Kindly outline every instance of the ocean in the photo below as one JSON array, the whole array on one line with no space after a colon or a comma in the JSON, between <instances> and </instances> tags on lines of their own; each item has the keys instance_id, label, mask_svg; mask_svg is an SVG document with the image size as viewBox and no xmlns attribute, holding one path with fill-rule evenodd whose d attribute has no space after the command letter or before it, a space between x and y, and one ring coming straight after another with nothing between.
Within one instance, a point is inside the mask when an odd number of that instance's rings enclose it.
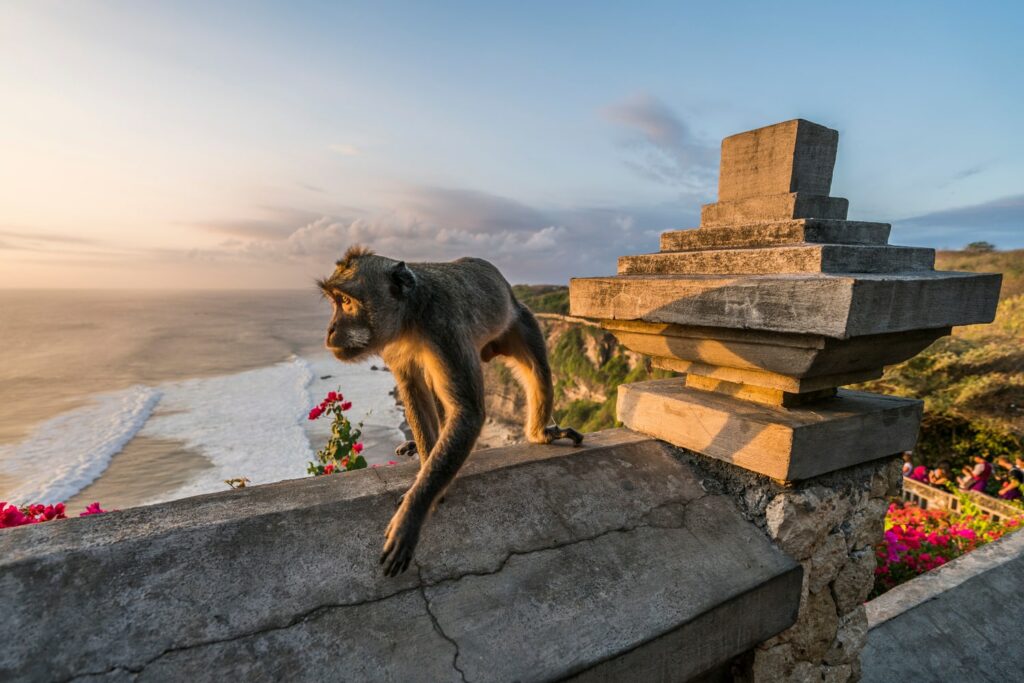
<instances>
[{"instance_id":1,"label":"ocean","mask_svg":"<svg viewBox=\"0 0 1024 683\"><path fill-rule=\"evenodd\" d=\"M364 454L372 465L394 460L393 449L402 439L403 414L391 394L395 381L378 358L357 364L341 364L322 347L331 307L312 289L305 291L220 292L0 291L0 501L21 504L67 502L70 515L96 500L106 509L119 509L227 489L226 478L247 477L253 485L306 476L306 466L330 434L327 420L307 421L308 411L330 390L340 391L354 406L348 414L353 422L363 422Z\"/></svg>"}]
</instances>

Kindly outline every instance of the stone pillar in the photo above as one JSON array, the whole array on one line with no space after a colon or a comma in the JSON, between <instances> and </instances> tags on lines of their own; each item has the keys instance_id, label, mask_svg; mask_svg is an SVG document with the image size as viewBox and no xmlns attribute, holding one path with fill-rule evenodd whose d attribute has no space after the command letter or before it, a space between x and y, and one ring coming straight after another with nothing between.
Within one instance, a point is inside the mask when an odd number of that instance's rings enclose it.
<instances>
[{"instance_id":1,"label":"stone pillar","mask_svg":"<svg viewBox=\"0 0 1024 683\"><path fill-rule=\"evenodd\" d=\"M752 680L856 680L866 629L863 604L873 582L873 544L880 538L887 497L899 492L900 478L894 455L915 445L921 414L921 402L848 390L841 386L881 377L884 367L910 358L956 325L989 322L995 315L1000 275L933 271L934 250L888 245L889 224L847 221L848 200L829 196L839 133L805 120L794 120L732 136L723 140L718 202L702 207L701 228L664 232L658 253L620 257L617 276L575 279L570 284L571 314L600 320L627 348L651 356L654 366L684 373L682 377L620 386L617 417L627 426L688 450L695 463L707 469L709 486L727 487L752 519L804 568L801 608L796 625L750 652L739 674Z\"/></svg>"}]
</instances>

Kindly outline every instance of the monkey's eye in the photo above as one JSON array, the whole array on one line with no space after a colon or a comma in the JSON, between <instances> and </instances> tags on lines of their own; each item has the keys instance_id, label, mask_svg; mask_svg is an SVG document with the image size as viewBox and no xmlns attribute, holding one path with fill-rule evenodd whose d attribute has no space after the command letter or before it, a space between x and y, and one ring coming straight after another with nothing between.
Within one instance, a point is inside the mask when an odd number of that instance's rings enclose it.
<instances>
[{"instance_id":1,"label":"monkey's eye","mask_svg":"<svg viewBox=\"0 0 1024 683\"><path fill-rule=\"evenodd\" d=\"M354 313L356 310L356 306L354 300L350 297L340 293L337 300L340 307L347 313Z\"/></svg>"}]
</instances>

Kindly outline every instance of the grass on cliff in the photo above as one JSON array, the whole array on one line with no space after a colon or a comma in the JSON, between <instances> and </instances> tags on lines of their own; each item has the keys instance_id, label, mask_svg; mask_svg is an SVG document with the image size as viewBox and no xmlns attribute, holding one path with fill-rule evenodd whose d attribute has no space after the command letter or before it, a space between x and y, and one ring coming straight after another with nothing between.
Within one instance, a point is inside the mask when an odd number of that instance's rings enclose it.
<instances>
[{"instance_id":1,"label":"grass on cliff","mask_svg":"<svg viewBox=\"0 0 1024 683\"><path fill-rule=\"evenodd\" d=\"M899 365L889 368L881 379L859 385L866 390L922 399L925 403L925 412L916 453L925 463L933 466L946 459L956 467L966 464L974 453L988 457L1011 456L1021 452L1024 438L1024 250L982 253L942 252L937 253L936 269L978 272L1002 272L1004 277L996 319L990 324L957 328L952 336L940 339L919 355Z\"/></svg>"}]
</instances>

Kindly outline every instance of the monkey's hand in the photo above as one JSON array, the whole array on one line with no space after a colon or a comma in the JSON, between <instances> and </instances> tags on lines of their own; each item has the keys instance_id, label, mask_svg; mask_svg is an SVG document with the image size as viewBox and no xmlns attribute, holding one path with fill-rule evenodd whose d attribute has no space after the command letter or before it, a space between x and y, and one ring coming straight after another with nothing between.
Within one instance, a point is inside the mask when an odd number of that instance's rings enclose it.
<instances>
[{"instance_id":1,"label":"monkey's hand","mask_svg":"<svg viewBox=\"0 0 1024 683\"><path fill-rule=\"evenodd\" d=\"M395 454L399 456L404 456L411 457L418 454L418 449L415 441L406 441L399 445L395 450Z\"/></svg>"},{"instance_id":2,"label":"monkey's hand","mask_svg":"<svg viewBox=\"0 0 1024 683\"><path fill-rule=\"evenodd\" d=\"M379 562L384 566L384 572L386 576L393 577L405 571L410 564L426 514L412 508L409 502L411 497L407 495L403 498L402 503L392 518L385 533L385 542Z\"/></svg>"},{"instance_id":3,"label":"monkey's hand","mask_svg":"<svg viewBox=\"0 0 1024 683\"><path fill-rule=\"evenodd\" d=\"M574 446L579 446L583 440L583 436L578 432L571 428L563 428L556 426L549 426L544 428L544 434L548 443L560 439L567 438L572 440Z\"/></svg>"}]
</instances>

